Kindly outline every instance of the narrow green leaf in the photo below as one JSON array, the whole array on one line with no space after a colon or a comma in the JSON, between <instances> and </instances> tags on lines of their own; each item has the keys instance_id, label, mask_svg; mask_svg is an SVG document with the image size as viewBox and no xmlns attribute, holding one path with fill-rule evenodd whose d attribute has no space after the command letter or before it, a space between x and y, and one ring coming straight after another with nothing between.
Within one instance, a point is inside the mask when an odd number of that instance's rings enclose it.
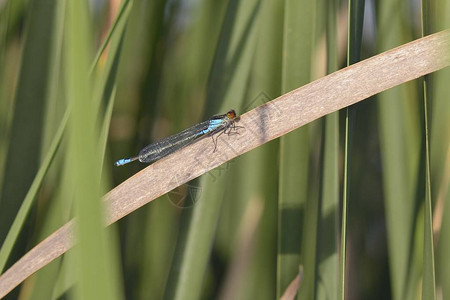
<instances>
[{"instance_id":1,"label":"narrow green leaf","mask_svg":"<svg viewBox=\"0 0 450 300\"><path fill-rule=\"evenodd\" d=\"M350 65L360 61L361 57L361 52L362 38L364 18L365 0L349 0L349 12L348 35L347 62L347 65Z\"/></svg>"},{"instance_id":2,"label":"narrow green leaf","mask_svg":"<svg viewBox=\"0 0 450 300\"><path fill-rule=\"evenodd\" d=\"M87 1L68 0L67 11L66 36L66 68L67 94L72 107L71 128L69 140L69 156L72 162L71 167L74 175L75 191L74 205L76 214L78 243L75 252L78 283L75 295L82 299L113 299L118 298L116 277L111 262L112 254L111 243L103 226L102 203L100 195L100 172L101 162L98 147L98 132L96 126L96 115L95 104L92 93L92 86L88 80L89 61L91 57L90 26Z\"/></svg>"},{"instance_id":3,"label":"narrow green leaf","mask_svg":"<svg viewBox=\"0 0 450 300\"><path fill-rule=\"evenodd\" d=\"M420 137L418 107L418 99L415 84L406 84L378 94L378 104L380 144L381 149L383 190L385 202L387 238L392 295L393 300L413 298L416 293L420 272L421 261L417 261L419 248L414 247L414 235L418 201L421 201L423 194L417 196L417 183L422 184L418 177L420 146ZM395 47L409 40L402 17L404 11L409 9L407 2L383 0L379 2L378 23L377 51L384 51Z\"/></svg>"},{"instance_id":4,"label":"narrow green leaf","mask_svg":"<svg viewBox=\"0 0 450 300\"><path fill-rule=\"evenodd\" d=\"M338 299L339 295L338 291L339 275L338 268L339 264L338 249L339 197L339 176L338 172L339 152L339 113L334 113L326 117L324 127L324 133L325 141L322 174L320 213L320 229L318 233L318 250L317 291L317 298L322 299Z\"/></svg>"},{"instance_id":5,"label":"narrow green leaf","mask_svg":"<svg viewBox=\"0 0 450 300\"><path fill-rule=\"evenodd\" d=\"M424 238L423 278L422 281L422 299L436 299L435 261L434 254L433 227L432 210L431 185L430 160L429 135L428 116L428 101L430 92L429 87L429 76L424 76L424 95L423 102L425 150L425 156L420 159L425 160L425 199ZM431 33L430 14L429 5L430 7L430 1L426 0L422 0L422 36L424 36Z\"/></svg>"},{"instance_id":6,"label":"narrow green leaf","mask_svg":"<svg viewBox=\"0 0 450 300\"><path fill-rule=\"evenodd\" d=\"M431 194L435 205L433 217L434 239L436 247L436 282L437 291L442 293L442 299L446 299L450 297L450 260L448 256L450 252L450 146L450 128L449 124L450 116L450 101L447 100L450 93L450 68L446 68L433 74L431 87L432 101L429 109L430 113L430 148L431 160L430 164L431 174ZM432 8L433 19L436 29L439 30L450 28L450 0L439 0ZM450 47L446 50L450 53Z\"/></svg>"},{"instance_id":7,"label":"narrow green leaf","mask_svg":"<svg viewBox=\"0 0 450 300\"><path fill-rule=\"evenodd\" d=\"M344 158L344 171L343 194L341 236L340 259L340 274L339 295L341 300L345 299L345 288L346 260L347 228L347 214L350 196L351 177L350 170L352 162L352 142L354 134L354 126L356 115L355 107L349 107L351 108L346 108ZM362 34L363 28L365 0L349 0L348 42L347 51L347 65L350 65L359 61L361 57Z\"/></svg>"},{"instance_id":8,"label":"narrow green leaf","mask_svg":"<svg viewBox=\"0 0 450 300\"><path fill-rule=\"evenodd\" d=\"M308 198L309 151L308 144L308 128L304 126L294 132L280 138L280 149L278 223L277 297L278 299L298 273L300 263L309 263L304 267L305 273L304 279L312 284L302 286L306 299L314 296L308 292L313 291L315 263L315 259L303 255L302 260L300 253L304 254L309 246L312 250L316 245L312 243L301 245L305 240L303 226L305 222L305 204ZM286 0L284 9L285 15L283 35L283 50L282 93L292 90L311 81L311 62L314 40L314 32L316 1L298 1Z\"/></svg>"},{"instance_id":9,"label":"narrow green leaf","mask_svg":"<svg viewBox=\"0 0 450 300\"><path fill-rule=\"evenodd\" d=\"M424 159L426 160L425 165L426 165L425 170L425 202L424 243L423 273L422 288L422 299L436 299L435 280L435 262L434 255L433 232L431 187L430 170L429 157L430 159L429 148L428 130L427 101L427 97L426 93L427 87L427 82L424 80L425 90L424 101L425 143L426 150Z\"/></svg>"},{"instance_id":10,"label":"narrow green leaf","mask_svg":"<svg viewBox=\"0 0 450 300\"><path fill-rule=\"evenodd\" d=\"M340 197L339 184L339 113L334 113L325 117L323 126L324 150L322 168L320 177L322 177L321 183L320 226L318 237L318 258L317 283L317 299L339 299L339 274L338 270L339 266L338 244L339 216L339 201ZM336 19L338 11L338 1L333 0L326 3L327 7L325 15L327 47L327 73L331 73L337 70L338 66L337 43L337 24Z\"/></svg>"}]
</instances>

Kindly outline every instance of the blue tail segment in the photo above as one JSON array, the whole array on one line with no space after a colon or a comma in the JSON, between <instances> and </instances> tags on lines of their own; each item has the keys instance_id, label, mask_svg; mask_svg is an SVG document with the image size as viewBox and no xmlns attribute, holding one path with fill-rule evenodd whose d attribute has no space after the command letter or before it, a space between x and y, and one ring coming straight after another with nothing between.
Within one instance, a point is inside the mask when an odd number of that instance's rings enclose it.
<instances>
[{"instance_id":1,"label":"blue tail segment","mask_svg":"<svg viewBox=\"0 0 450 300\"><path fill-rule=\"evenodd\" d=\"M124 158L126 159L121 159L115 162L115 166L121 166L128 163L132 162L135 159L131 158Z\"/></svg>"}]
</instances>

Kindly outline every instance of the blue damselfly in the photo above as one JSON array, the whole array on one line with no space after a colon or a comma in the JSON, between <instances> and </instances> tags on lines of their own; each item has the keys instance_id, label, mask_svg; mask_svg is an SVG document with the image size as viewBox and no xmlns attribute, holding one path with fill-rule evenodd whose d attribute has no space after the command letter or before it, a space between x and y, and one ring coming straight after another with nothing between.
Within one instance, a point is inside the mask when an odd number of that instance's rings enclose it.
<instances>
[{"instance_id":1,"label":"blue damselfly","mask_svg":"<svg viewBox=\"0 0 450 300\"><path fill-rule=\"evenodd\" d=\"M144 163L150 163L158 160L188 145L202 137L211 136L214 143L214 151L216 150L218 137L224 133L229 134L238 127L234 124L238 119L235 110L229 110L226 114L214 116L207 120L184 130L176 134L151 144L147 146L140 151L138 156L134 157L121 159L115 162L115 166L120 166L131 162L137 160ZM219 133L215 140L214 139L214 135Z\"/></svg>"}]
</instances>

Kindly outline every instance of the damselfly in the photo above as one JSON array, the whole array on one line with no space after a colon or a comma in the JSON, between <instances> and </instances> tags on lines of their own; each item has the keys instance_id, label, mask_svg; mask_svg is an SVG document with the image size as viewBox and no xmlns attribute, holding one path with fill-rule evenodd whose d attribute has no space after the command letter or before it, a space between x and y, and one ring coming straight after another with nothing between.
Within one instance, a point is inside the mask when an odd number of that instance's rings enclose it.
<instances>
[{"instance_id":1,"label":"damselfly","mask_svg":"<svg viewBox=\"0 0 450 300\"><path fill-rule=\"evenodd\" d=\"M230 110L226 114L214 116L207 120L184 130L177 134L168 137L147 146L140 151L138 156L134 157L121 159L114 163L117 167L131 162L137 160L144 163L150 163L160 159L188 145L202 137L211 136L215 145L214 150L216 150L218 137L224 133L229 134L238 127L235 124L237 117L234 110ZM219 133L215 140L214 139L214 134Z\"/></svg>"}]
</instances>

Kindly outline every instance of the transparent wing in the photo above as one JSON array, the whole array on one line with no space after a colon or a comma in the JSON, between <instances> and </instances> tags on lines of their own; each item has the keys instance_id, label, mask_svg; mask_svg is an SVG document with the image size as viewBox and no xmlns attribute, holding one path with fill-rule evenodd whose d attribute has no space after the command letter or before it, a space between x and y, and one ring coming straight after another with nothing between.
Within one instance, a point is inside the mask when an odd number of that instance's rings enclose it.
<instances>
[{"instance_id":1,"label":"transparent wing","mask_svg":"<svg viewBox=\"0 0 450 300\"><path fill-rule=\"evenodd\" d=\"M208 134L214 133L224 127L226 122L214 122L214 124L211 123L213 118L195 125L182 131L181 132L149 145L142 149L139 154L139 161L146 163L150 163L160 159L188 145L199 138Z\"/></svg>"}]
</instances>

